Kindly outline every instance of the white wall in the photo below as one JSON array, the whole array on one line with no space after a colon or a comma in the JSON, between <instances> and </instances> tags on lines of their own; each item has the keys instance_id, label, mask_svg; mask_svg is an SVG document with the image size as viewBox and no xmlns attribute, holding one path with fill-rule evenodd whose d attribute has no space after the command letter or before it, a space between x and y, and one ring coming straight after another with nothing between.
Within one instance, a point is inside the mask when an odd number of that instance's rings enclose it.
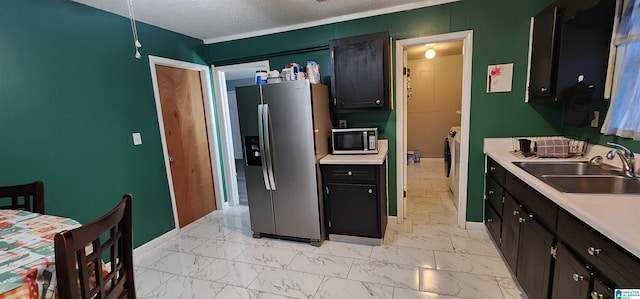
<instances>
[{"instance_id":1,"label":"white wall","mask_svg":"<svg viewBox=\"0 0 640 299\"><path fill-rule=\"evenodd\" d=\"M407 99L407 150L421 150L421 157L430 158L443 158L443 144L451 127L460 125L460 115L455 112L461 110L462 96L462 55L452 55L450 56L440 56L430 60L426 59L408 60L413 95Z\"/></svg>"},{"instance_id":2,"label":"white wall","mask_svg":"<svg viewBox=\"0 0 640 299\"><path fill-rule=\"evenodd\" d=\"M237 100L235 91L235 87L239 86L243 86L250 85L254 84L252 77L247 79L230 80L226 80L228 103L230 115L231 129L233 144L234 159L243 159L241 134L239 126L239 120L237 106Z\"/></svg>"},{"instance_id":3,"label":"white wall","mask_svg":"<svg viewBox=\"0 0 640 299\"><path fill-rule=\"evenodd\" d=\"M237 109L237 105L236 92L234 91L228 91L227 93L230 116L232 136L233 143L234 157L236 159L242 159L243 157L242 149L241 136L239 124L239 118Z\"/></svg>"}]
</instances>

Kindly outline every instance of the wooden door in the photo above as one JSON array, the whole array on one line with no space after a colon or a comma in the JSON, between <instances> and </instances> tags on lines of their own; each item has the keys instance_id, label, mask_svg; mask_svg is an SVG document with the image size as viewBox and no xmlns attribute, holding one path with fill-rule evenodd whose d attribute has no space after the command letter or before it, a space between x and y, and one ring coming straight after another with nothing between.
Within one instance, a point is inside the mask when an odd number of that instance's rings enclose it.
<instances>
[{"instance_id":1,"label":"wooden door","mask_svg":"<svg viewBox=\"0 0 640 299\"><path fill-rule=\"evenodd\" d=\"M171 172L179 223L180 228L200 218L216 209L212 172L202 89L200 75L197 71L157 65L156 70L162 112Z\"/></svg>"}]
</instances>

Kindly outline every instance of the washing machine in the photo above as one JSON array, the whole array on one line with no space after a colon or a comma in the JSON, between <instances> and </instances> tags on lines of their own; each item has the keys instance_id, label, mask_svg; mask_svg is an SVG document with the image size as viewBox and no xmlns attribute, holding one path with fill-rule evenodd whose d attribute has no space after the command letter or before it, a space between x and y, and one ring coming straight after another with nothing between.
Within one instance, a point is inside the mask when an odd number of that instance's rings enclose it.
<instances>
[{"instance_id":1,"label":"washing machine","mask_svg":"<svg viewBox=\"0 0 640 299\"><path fill-rule=\"evenodd\" d=\"M457 209L458 205L459 172L460 166L460 142L461 138L460 136L461 126L453 126L450 130L446 139L445 138L444 150L445 172L447 178L446 181L449 188L453 194L454 203Z\"/></svg>"}]
</instances>

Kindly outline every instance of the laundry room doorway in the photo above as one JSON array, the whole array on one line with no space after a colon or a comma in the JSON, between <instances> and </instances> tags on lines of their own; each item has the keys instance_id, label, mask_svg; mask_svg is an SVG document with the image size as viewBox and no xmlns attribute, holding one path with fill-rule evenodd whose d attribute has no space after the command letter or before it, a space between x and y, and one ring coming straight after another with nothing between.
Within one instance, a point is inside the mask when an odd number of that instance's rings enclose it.
<instances>
[{"instance_id":1,"label":"laundry room doorway","mask_svg":"<svg viewBox=\"0 0 640 299\"><path fill-rule=\"evenodd\" d=\"M467 227L466 216L468 143L471 77L472 31L466 31L396 41L396 77L397 123L396 127L398 139L397 145L398 201L398 222L404 222L415 205L407 200L412 196L427 196L436 193L443 197L453 190L457 190L456 199L452 193L449 198L450 206L455 209L448 220L462 228ZM446 174L445 157L449 134L453 127L459 127L460 150L458 156L459 166L456 172L458 178L456 184L450 185ZM410 185L431 185L428 189L416 191L420 194L413 194ZM413 178L419 184L408 184L413 179L407 174L410 167L413 173L421 173ZM431 56L435 51L435 57Z\"/></svg>"}]
</instances>

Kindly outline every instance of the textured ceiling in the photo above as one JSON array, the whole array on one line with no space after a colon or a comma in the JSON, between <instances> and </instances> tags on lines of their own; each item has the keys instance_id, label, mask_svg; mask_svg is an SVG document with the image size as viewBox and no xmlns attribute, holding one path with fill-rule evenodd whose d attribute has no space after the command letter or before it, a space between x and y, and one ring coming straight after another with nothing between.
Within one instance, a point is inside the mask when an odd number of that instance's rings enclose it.
<instances>
[{"instance_id":1,"label":"textured ceiling","mask_svg":"<svg viewBox=\"0 0 640 299\"><path fill-rule=\"evenodd\" d=\"M136 20L202 40L206 43L211 43L285 31L371 16L431 6L461 0L320 0L269 0L265 1L255 0L132 0ZM128 0L71 0L73 1L123 16L129 17Z\"/></svg>"}]
</instances>

